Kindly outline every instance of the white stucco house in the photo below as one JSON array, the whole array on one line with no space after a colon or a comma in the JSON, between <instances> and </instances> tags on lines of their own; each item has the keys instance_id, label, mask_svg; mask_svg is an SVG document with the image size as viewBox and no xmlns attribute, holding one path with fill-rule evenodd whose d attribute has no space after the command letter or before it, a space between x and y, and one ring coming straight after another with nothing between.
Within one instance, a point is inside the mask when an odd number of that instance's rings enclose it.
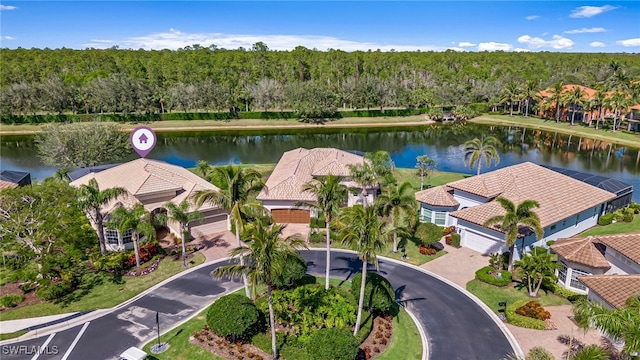
<instances>
[{"instance_id":1,"label":"white stucco house","mask_svg":"<svg viewBox=\"0 0 640 360\"><path fill-rule=\"evenodd\" d=\"M443 226L455 226L461 237L461 245L485 254L507 251L504 245L504 233L497 227L486 228L482 226L490 217L504 214L504 209L495 199L502 196L516 203L526 200L536 200L541 207L535 209L544 230L543 238L536 240L534 232L522 229L522 236L516 243L515 259L519 259L520 253L534 246L546 246L547 241L575 235L597 224L598 217L605 211L606 203L615 198L615 194L530 162L525 162L421 191L415 193L415 198L420 204L420 217L422 222L430 222Z\"/></svg>"},{"instance_id":2,"label":"white stucco house","mask_svg":"<svg viewBox=\"0 0 640 360\"><path fill-rule=\"evenodd\" d=\"M119 187L126 189L126 194L117 198L102 208L105 219L105 232L106 248L111 251L116 251L133 247L130 230L124 233L106 226L110 213L118 207L132 207L136 204L141 204L152 214L167 212L163 205L170 201L177 205L186 200L190 201L191 196L198 190L219 190L217 187L184 168L161 161L142 158L105 169L98 172L90 172L71 182L72 186L79 187L89 183L90 179L95 179L100 189ZM195 221L189 224L192 236L201 236L225 231L229 229L228 212L216 206L205 204L201 207L197 208L192 204L189 211L199 211L205 218L201 221ZM179 224L168 220L167 226L172 233L182 238Z\"/></svg>"},{"instance_id":3,"label":"white stucco house","mask_svg":"<svg viewBox=\"0 0 640 360\"><path fill-rule=\"evenodd\" d=\"M346 206L352 206L356 204L373 204L379 188L378 183L363 190L361 186L350 179L350 165L362 165L366 161L363 156L354 153L333 148L316 148L312 149L298 148L284 153L268 178L265 186L257 197L271 213L275 223L309 223L311 216L316 217L318 213L313 209L306 208L295 205L301 202L315 203L315 196L311 193L302 191L304 184L316 178L331 175L340 177L342 184L351 189L360 189L355 192L349 191Z\"/></svg>"},{"instance_id":4,"label":"white stucco house","mask_svg":"<svg viewBox=\"0 0 640 360\"><path fill-rule=\"evenodd\" d=\"M561 267L557 272L558 282L561 286L576 292L587 294L596 301L614 306L619 305L619 301L611 300L611 295L621 293L625 296L628 292L627 298L633 294L633 289L640 292L640 232L630 234L601 235L560 239L550 246L552 251L558 255L558 261ZM610 280L612 284L622 281L629 284L628 289L623 291L614 286L605 286Z\"/></svg>"}]
</instances>

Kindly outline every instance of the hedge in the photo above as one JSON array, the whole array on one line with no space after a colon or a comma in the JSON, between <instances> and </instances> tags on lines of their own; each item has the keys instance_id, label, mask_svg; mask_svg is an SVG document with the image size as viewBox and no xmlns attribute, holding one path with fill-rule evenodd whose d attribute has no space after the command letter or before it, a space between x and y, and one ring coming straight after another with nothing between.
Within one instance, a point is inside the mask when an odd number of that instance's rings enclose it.
<instances>
[{"instance_id":1,"label":"hedge","mask_svg":"<svg viewBox=\"0 0 640 360\"><path fill-rule=\"evenodd\" d=\"M492 266L486 266L476 271L475 275L477 279L481 281L495 286L502 287L508 285L512 280L512 274L508 271L504 270L500 271L501 275L501 278L496 278L493 274L495 270Z\"/></svg>"},{"instance_id":2,"label":"hedge","mask_svg":"<svg viewBox=\"0 0 640 360\"><path fill-rule=\"evenodd\" d=\"M614 218L614 214L612 213L608 213L603 215L598 219L598 225L605 226L611 224Z\"/></svg>"},{"instance_id":3,"label":"hedge","mask_svg":"<svg viewBox=\"0 0 640 360\"><path fill-rule=\"evenodd\" d=\"M399 307L395 300L395 291L394 289L387 279L377 273L367 272L365 290L365 299L363 307L367 309L373 309L396 316L399 311ZM352 278L351 291L357 301L359 301L361 283L363 274L359 273Z\"/></svg>"},{"instance_id":4,"label":"hedge","mask_svg":"<svg viewBox=\"0 0 640 360\"><path fill-rule=\"evenodd\" d=\"M529 300L518 300L510 304L507 304L505 315L508 322L509 323L515 326L532 329L543 330L545 329L545 323L544 321L531 318L520 315L516 313L516 309L517 309L525 305Z\"/></svg>"},{"instance_id":5,"label":"hedge","mask_svg":"<svg viewBox=\"0 0 640 360\"><path fill-rule=\"evenodd\" d=\"M454 234L451 234L451 238L452 246L457 247L455 248L460 248L460 241L461 239L460 234L456 233L452 233Z\"/></svg>"},{"instance_id":6,"label":"hedge","mask_svg":"<svg viewBox=\"0 0 640 360\"><path fill-rule=\"evenodd\" d=\"M288 287L296 284L300 280L304 277L307 271L307 262L298 254L294 254L287 258L284 265L283 273L278 277L273 280L273 285L280 287Z\"/></svg>"},{"instance_id":7,"label":"hedge","mask_svg":"<svg viewBox=\"0 0 640 360\"><path fill-rule=\"evenodd\" d=\"M556 283L553 283L550 287L550 289L554 294L565 298L571 302L573 303L581 299L586 299L587 297L586 295L575 292L565 288Z\"/></svg>"},{"instance_id":8,"label":"hedge","mask_svg":"<svg viewBox=\"0 0 640 360\"><path fill-rule=\"evenodd\" d=\"M420 223L417 227L414 236L418 238L421 244L428 245L435 242L439 241L443 235L443 228L435 224L427 222L428 223Z\"/></svg>"},{"instance_id":9,"label":"hedge","mask_svg":"<svg viewBox=\"0 0 640 360\"><path fill-rule=\"evenodd\" d=\"M0 299L0 306L7 307L7 308L16 306L20 303L25 300L25 296L18 294L7 294L9 295L2 296Z\"/></svg>"},{"instance_id":10,"label":"hedge","mask_svg":"<svg viewBox=\"0 0 640 360\"><path fill-rule=\"evenodd\" d=\"M312 360L325 360L329 359L336 360L351 360L355 359L358 353L359 344L356 338L349 329L339 328L325 328L317 331L312 334L310 339L308 348L311 349L310 354Z\"/></svg>"},{"instance_id":11,"label":"hedge","mask_svg":"<svg viewBox=\"0 0 640 360\"><path fill-rule=\"evenodd\" d=\"M260 318L259 311L251 300L244 295L236 294L231 294L222 297L213 303L208 309L206 318L207 324L212 331L220 336L236 338L237 337L248 339L257 332Z\"/></svg>"}]
</instances>

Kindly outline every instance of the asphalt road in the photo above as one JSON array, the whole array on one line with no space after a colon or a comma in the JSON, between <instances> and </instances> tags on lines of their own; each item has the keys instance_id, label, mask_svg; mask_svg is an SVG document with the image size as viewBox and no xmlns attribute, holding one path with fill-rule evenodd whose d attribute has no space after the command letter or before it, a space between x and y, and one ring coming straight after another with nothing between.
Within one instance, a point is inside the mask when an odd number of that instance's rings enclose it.
<instances>
[{"instance_id":1,"label":"asphalt road","mask_svg":"<svg viewBox=\"0 0 640 360\"><path fill-rule=\"evenodd\" d=\"M218 263L198 269L164 285L156 290L104 316L54 334L0 347L0 358L4 360L41 359L61 360L114 359L130 346L141 346L156 337L155 313L160 312L161 330L170 328L186 318L198 312L226 291L237 289L240 285L239 281L215 280L210 276L211 270L226 263ZM456 289L437 279L417 270L392 262L380 261L380 273L387 278L396 289L397 297L401 303L414 314L427 334L430 359L438 360L465 359L497 360L514 351L498 325L474 302ZM348 253L332 252L332 277L347 279L357 274L361 267L361 263L356 256ZM324 276L325 253L321 251L303 251L302 255L308 262L310 274Z\"/></svg>"}]
</instances>

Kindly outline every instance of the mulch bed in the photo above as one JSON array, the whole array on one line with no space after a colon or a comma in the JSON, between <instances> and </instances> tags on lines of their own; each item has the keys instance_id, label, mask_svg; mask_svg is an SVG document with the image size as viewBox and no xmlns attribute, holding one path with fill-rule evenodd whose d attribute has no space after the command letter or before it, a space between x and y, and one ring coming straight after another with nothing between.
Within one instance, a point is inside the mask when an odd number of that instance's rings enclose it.
<instances>
[{"instance_id":1,"label":"mulch bed","mask_svg":"<svg viewBox=\"0 0 640 360\"><path fill-rule=\"evenodd\" d=\"M270 359L271 355L266 353L252 344L238 342L232 343L224 338L217 335L206 326L201 330L196 332L189 338L189 342L197 346L201 347L210 351L221 358L235 360L263 360Z\"/></svg>"},{"instance_id":2,"label":"mulch bed","mask_svg":"<svg viewBox=\"0 0 640 360\"><path fill-rule=\"evenodd\" d=\"M23 295L26 299L20 303L16 307L8 308L4 308L0 307L0 311L16 309L19 308L44 302L36 296L35 291L30 291L25 293L19 288L22 282L18 281L12 281L14 282L7 283L0 287L0 292L1 296L9 295L10 294Z\"/></svg>"},{"instance_id":3,"label":"mulch bed","mask_svg":"<svg viewBox=\"0 0 640 360\"><path fill-rule=\"evenodd\" d=\"M389 316L377 317L374 320L374 325L370 334L360 346L360 351L358 356L358 360L363 360L374 359L385 351L391 342L393 331L393 318Z\"/></svg>"}]
</instances>

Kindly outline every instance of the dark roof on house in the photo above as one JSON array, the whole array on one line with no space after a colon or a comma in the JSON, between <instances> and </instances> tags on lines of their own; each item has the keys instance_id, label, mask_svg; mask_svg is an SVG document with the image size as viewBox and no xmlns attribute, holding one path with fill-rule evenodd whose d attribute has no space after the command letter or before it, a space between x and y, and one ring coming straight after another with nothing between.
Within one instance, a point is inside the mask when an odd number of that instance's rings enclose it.
<instances>
[{"instance_id":1,"label":"dark roof on house","mask_svg":"<svg viewBox=\"0 0 640 360\"><path fill-rule=\"evenodd\" d=\"M93 173L97 173L115 167L121 164L117 163L115 164L111 164L99 165L90 167L80 168L74 170L68 173L67 176L70 180L70 181L74 181L88 174Z\"/></svg>"},{"instance_id":2,"label":"dark roof on house","mask_svg":"<svg viewBox=\"0 0 640 360\"><path fill-rule=\"evenodd\" d=\"M28 177L30 178L30 173L28 172L24 172L7 170L3 170L1 171L0 172L0 180L10 182L16 184L20 184L24 179Z\"/></svg>"},{"instance_id":3,"label":"dark roof on house","mask_svg":"<svg viewBox=\"0 0 640 360\"><path fill-rule=\"evenodd\" d=\"M590 174L567 169L540 164L541 166L586 183L612 193L614 193L619 197L633 192L633 186L615 179L598 175Z\"/></svg>"}]
</instances>

